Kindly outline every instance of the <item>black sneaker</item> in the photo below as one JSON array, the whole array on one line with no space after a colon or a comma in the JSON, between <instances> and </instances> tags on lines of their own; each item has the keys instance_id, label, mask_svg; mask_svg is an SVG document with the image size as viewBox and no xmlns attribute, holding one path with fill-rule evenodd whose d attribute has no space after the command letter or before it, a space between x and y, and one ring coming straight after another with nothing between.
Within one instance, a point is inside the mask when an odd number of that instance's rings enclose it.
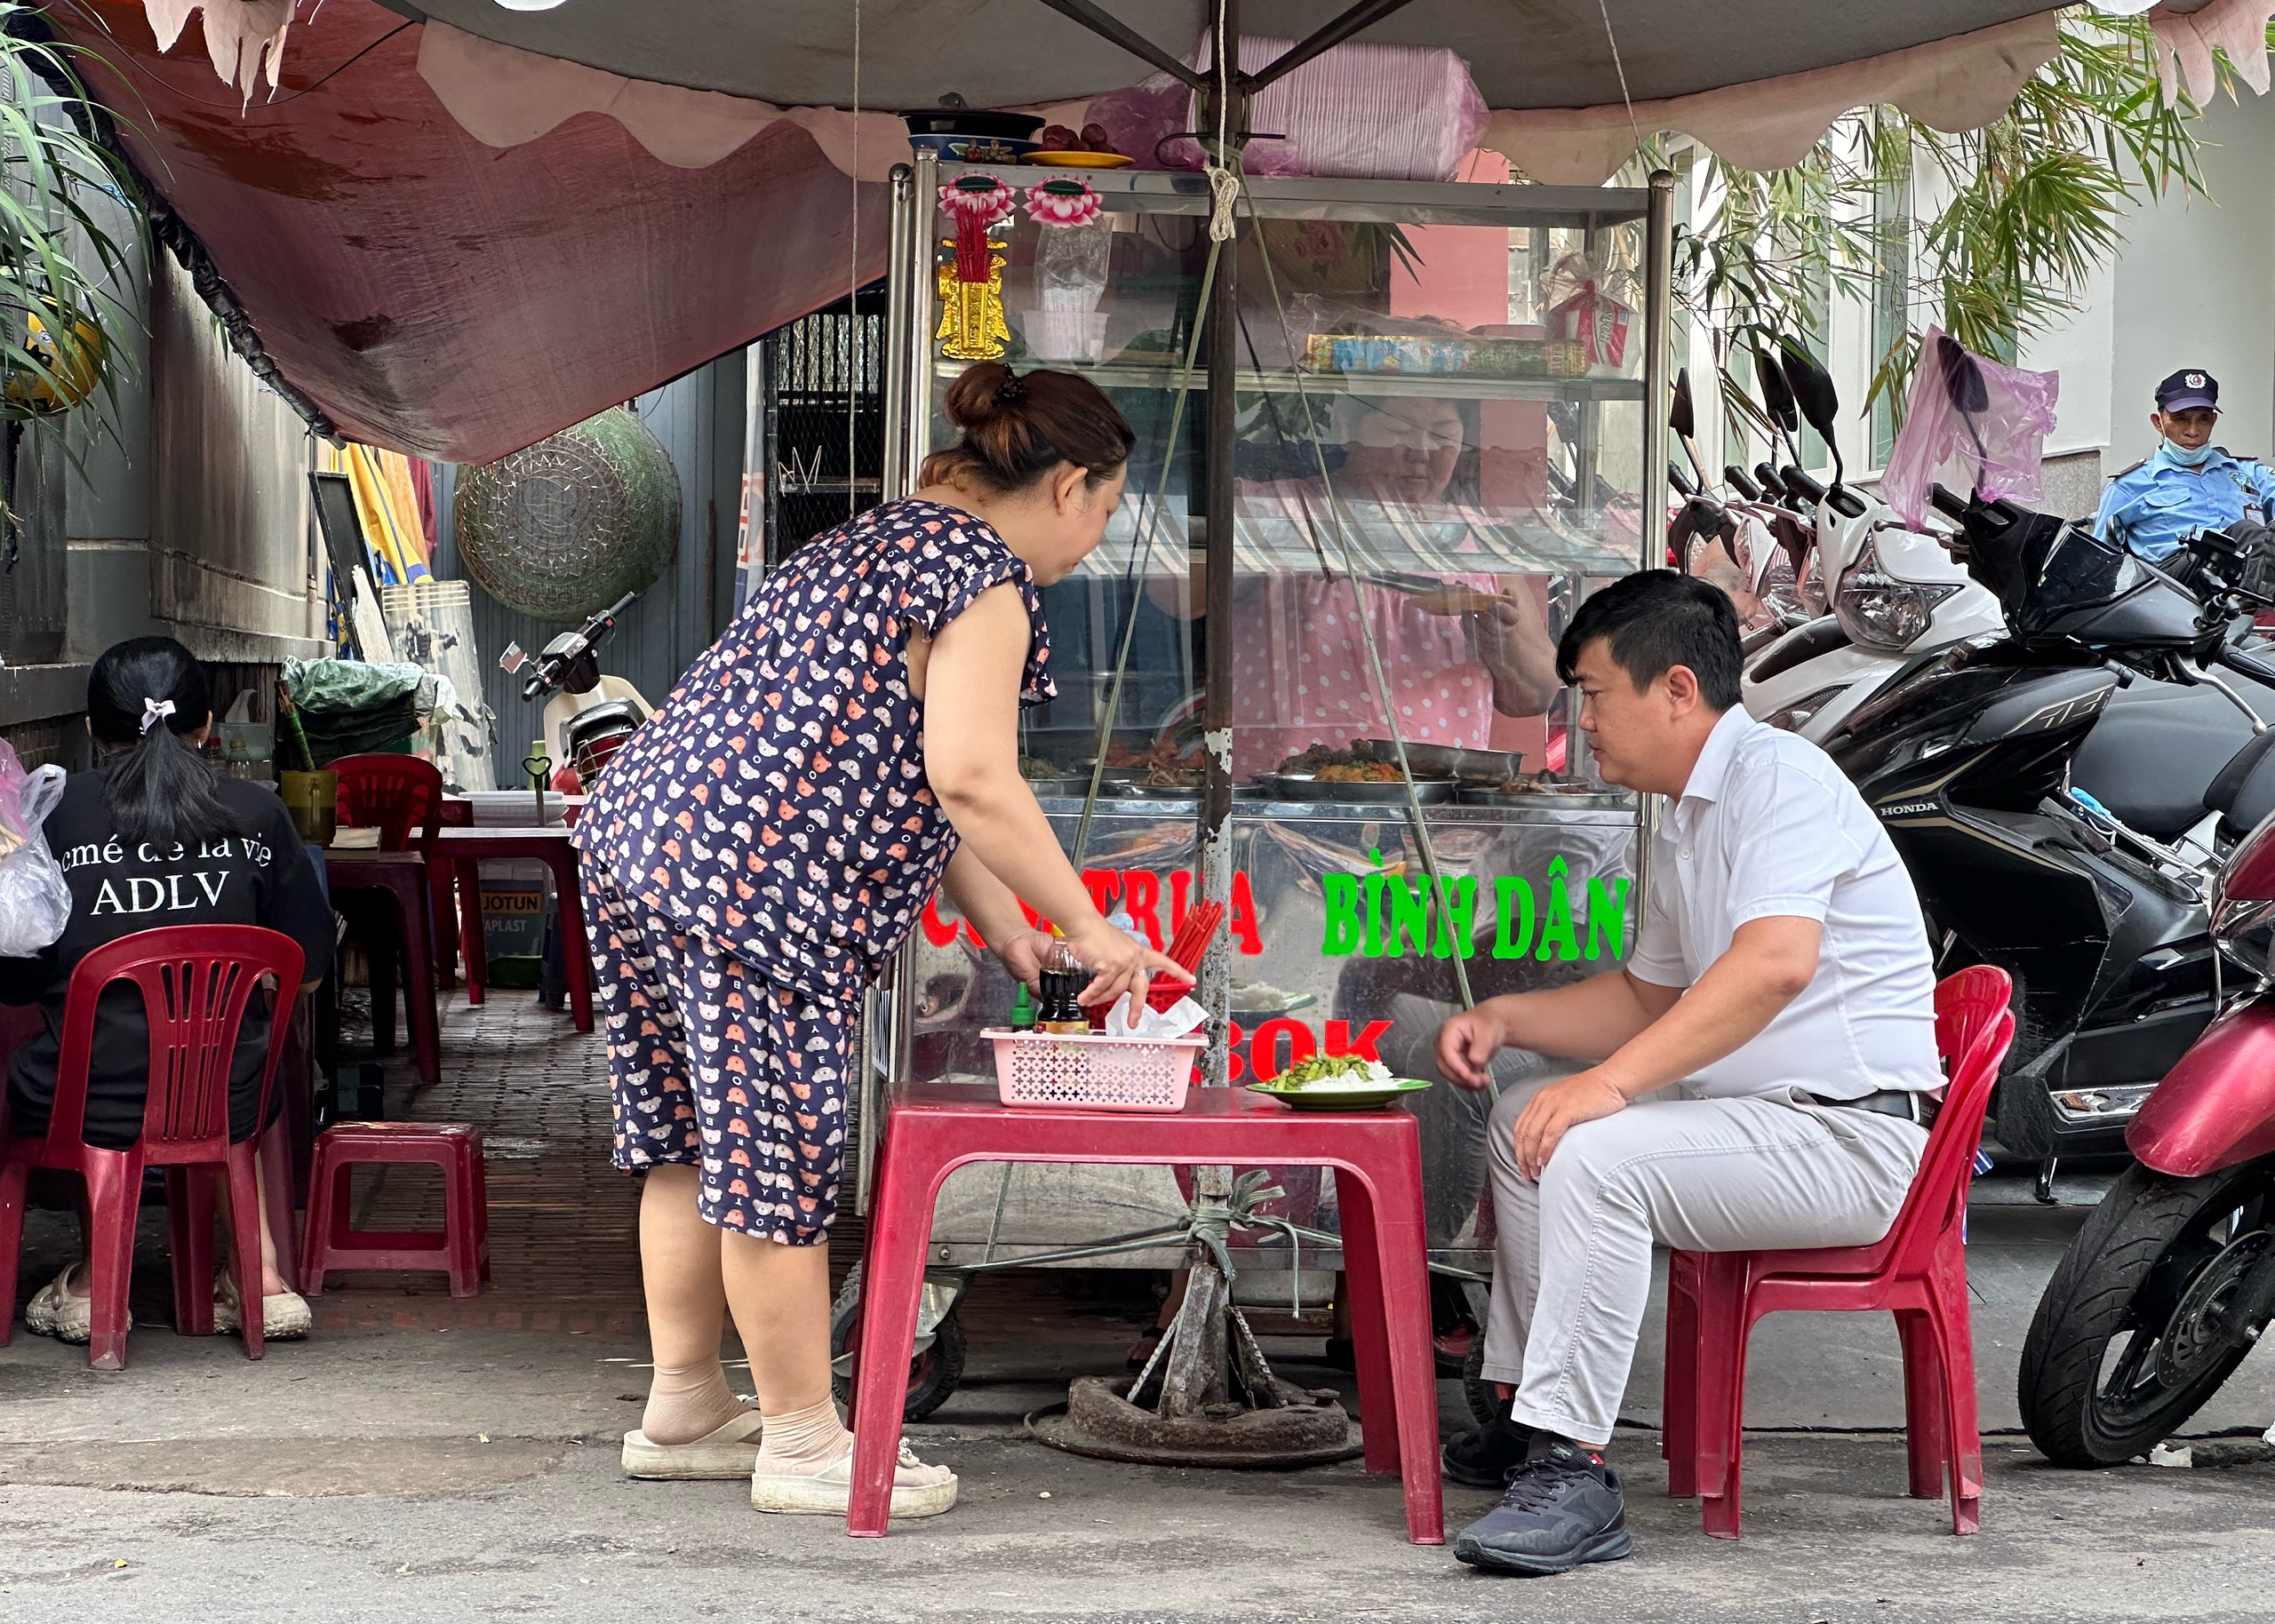
<instances>
[{"instance_id":1,"label":"black sneaker","mask_svg":"<svg viewBox=\"0 0 2275 1624\"><path fill-rule=\"evenodd\" d=\"M1503 1401L1502 1413L1489 1423L1450 1439L1441 1449L1441 1463L1445 1478L1457 1485L1475 1488L1501 1489L1512 1470L1526 1462L1536 1432L1532 1428L1511 1420L1508 1401Z\"/></svg>"},{"instance_id":2,"label":"black sneaker","mask_svg":"<svg viewBox=\"0 0 2275 1624\"><path fill-rule=\"evenodd\" d=\"M1624 1520L1623 1493L1618 1476L1596 1454L1564 1440L1540 1435L1532 1457L1511 1471L1502 1504L1459 1533L1453 1549L1458 1560L1486 1570L1535 1575L1562 1573L1585 1564L1617 1560L1632 1554L1632 1539Z\"/></svg>"}]
</instances>

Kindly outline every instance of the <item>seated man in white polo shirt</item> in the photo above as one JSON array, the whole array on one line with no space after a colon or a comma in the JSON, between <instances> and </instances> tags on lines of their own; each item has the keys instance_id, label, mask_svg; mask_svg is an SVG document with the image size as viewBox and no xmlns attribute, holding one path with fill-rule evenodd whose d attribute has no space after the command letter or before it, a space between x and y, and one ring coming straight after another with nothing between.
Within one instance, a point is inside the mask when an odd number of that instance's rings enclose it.
<instances>
[{"instance_id":1,"label":"seated man in white polo shirt","mask_svg":"<svg viewBox=\"0 0 2275 1624\"><path fill-rule=\"evenodd\" d=\"M1932 964L1915 892L1883 830L1854 789L1816 745L1752 720L1739 704L1740 638L1729 599L1704 582L1658 569L1625 577L1585 601L1560 643L1559 672L1583 689L1581 721L1606 780L1667 799L1652 843L1648 903L1626 967L1571 986L1496 999L1445 1023L1437 1047L1444 1076L1478 1089L1497 1051L1512 1047L1595 1062L1575 1075L1503 1094L1491 1118L1489 1158L1499 1246L1483 1373L1513 1393L1504 1416L1445 1446L1447 1475L1467 1485L1507 1487L1503 1504L1459 1535L1456 1556L1482 1568L1540 1574L1626 1556L1630 1548L1618 1478L1596 1453L1610 1439L1650 1287L1652 1244L1704 1251L1866 1245L1884 1236L1901 1207L1924 1148L1929 1095L1944 1084L1934 1044Z\"/></svg>"}]
</instances>

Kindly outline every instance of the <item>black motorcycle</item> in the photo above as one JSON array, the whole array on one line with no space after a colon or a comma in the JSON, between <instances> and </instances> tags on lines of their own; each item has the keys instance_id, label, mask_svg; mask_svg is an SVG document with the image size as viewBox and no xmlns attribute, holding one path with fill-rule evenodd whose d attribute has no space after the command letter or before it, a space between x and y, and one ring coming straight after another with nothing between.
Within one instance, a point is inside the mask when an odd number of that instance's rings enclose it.
<instances>
[{"instance_id":1,"label":"black motorcycle","mask_svg":"<svg viewBox=\"0 0 2275 1624\"><path fill-rule=\"evenodd\" d=\"M2159 569L2076 525L2006 502L1963 501L1938 489L1936 504L1962 531L1953 548L1976 579L1999 595L2010 635L1924 657L1825 744L1883 822L1916 884L1942 972L1984 961L2006 969L2016 983L2017 1033L1992 1108L1994 1137L2011 1153L2040 1159L2042 1196L2061 1155L2123 1151L2123 1129L2155 1085L2212 1018L2218 985L2207 904L2221 852L2275 807L2275 731L2263 731L2239 682L2275 685L2275 668L2239 645L2249 626L2239 561L2254 548L2226 537L2201 537L2176 571ZM2116 806L2075 789L2072 772L2090 736L2100 757L2096 783L2127 786ZM2135 725L2099 728L2119 696L2136 689L2144 702ZM2190 728L2159 725L2159 713L2204 720L2203 705L2232 706L2233 723ZM2209 847L2175 845L2172 832L2217 818Z\"/></svg>"}]
</instances>

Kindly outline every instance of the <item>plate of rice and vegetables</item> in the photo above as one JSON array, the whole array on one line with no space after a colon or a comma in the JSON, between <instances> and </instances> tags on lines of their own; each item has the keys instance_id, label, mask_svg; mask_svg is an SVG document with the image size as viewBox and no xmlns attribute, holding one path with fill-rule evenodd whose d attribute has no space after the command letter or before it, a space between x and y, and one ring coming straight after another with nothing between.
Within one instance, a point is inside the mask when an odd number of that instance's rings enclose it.
<instances>
[{"instance_id":1,"label":"plate of rice and vegetables","mask_svg":"<svg viewBox=\"0 0 2275 1624\"><path fill-rule=\"evenodd\" d=\"M1428 1080L1396 1078L1383 1063L1352 1055L1317 1056L1296 1063L1268 1081L1249 1083L1248 1089L1281 1101L1296 1110L1363 1110L1386 1106L1401 1095L1427 1089L1431 1085Z\"/></svg>"}]
</instances>

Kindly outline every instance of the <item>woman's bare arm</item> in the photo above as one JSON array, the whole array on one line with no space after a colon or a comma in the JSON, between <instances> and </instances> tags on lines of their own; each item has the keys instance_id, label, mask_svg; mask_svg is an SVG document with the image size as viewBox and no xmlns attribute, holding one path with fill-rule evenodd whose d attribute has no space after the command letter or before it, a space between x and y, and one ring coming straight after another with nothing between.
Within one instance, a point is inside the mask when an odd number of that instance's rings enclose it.
<instances>
[{"instance_id":1,"label":"woman's bare arm","mask_svg":"<svg viewBox=\"0 0 2275 1624\"><path fill-rule=\"evenodd\" d=\"M1098 974L1086 997L1092 1001L1140 987L1147 973L1165 973L1189 981L1166 957L1146 951L1106 923L1018 768L1018 697L1032 630L1017 587L1005 584L986 590L932 640L923 673L923 752L927 780L961 840L989 874L1059 927L1083 963Z\"/></svg>"}]
</instances>

